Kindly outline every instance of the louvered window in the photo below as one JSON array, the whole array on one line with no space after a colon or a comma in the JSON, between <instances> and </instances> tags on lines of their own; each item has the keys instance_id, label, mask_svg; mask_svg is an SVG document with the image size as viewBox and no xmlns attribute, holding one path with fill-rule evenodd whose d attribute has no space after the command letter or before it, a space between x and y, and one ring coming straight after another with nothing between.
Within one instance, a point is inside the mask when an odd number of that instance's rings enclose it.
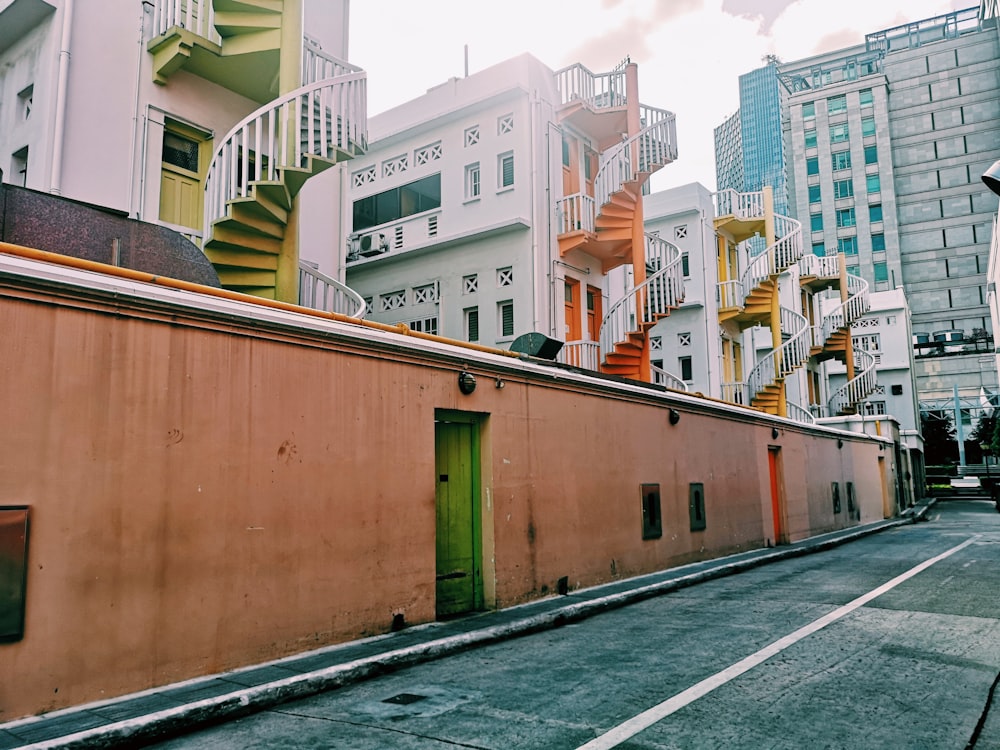
<instances>
[{"instance_id":1,"label":"louvered window","mask_svg":"<svg viewBox=\"0 0 1000 750\"><path fill-rule=\"evenodd\" d=\"M514 309L512 300L498 303L499 336L504 337L509 337L514 335Z\"/></svg>"}]
</instances>

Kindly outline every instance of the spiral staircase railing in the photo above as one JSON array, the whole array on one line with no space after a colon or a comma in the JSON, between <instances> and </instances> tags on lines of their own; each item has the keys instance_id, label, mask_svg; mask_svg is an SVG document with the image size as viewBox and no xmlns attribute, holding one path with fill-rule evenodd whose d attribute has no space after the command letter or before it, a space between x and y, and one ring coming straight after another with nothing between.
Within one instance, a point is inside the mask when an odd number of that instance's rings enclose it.
<instances>
[{"instance_id":1,"label":"spiral staircase railing","mask_svg":"<svg viewBox=\"0 0 1000 750\"><path fill-rule=\"evenodd\" d=\"M652 365L651 370L654 384L661 385L670 389L688 392L688 385L679 377L670 373L659 367Z\"/></svg>"},{"instance_id":2,"label":"spiral staircase railing","mask_svg":"<svg viewBox=\"0 0 1000 750\"><path fill-rule=\"evenodd\" d=\"M805 316L787 308L782 308L782 318L793 327L787 331L789 338L768 353L757 362L748 377L747 384L748 396L751 402L766 388L784 378L808 360L810 346L812 339L810 326Z\"/></svg>"},{"instance_id":3,"label":"spiral staircase railing","mask_svg":"<svg viewBox=\"0 0 1000 750\"><path fill-rule=\"evenodd\" d=\"M837 330L850 326L870 309L870 295L868 283L862 278L852 274L847 274L847 298L824 314L822 322L822 336L824 342L829 340Z\"/></svg>"},{"instance_id":4,"label":"spiral staircase railing","mask_svg":"<svg viewBox=\"0 0 1000 750\"><path fill-rule=\"evenodd\" d=\"M644 326L651 325L677 307L683 299L683 275L681 250L674 244L650 234L645 234L647 264L659 268L641 284L633 288L614 304L602 321L600 332L600 341L602 357L606 358L614 349L615 344L627 340L629 333L644 330ZM636 312L642 310L641 320L636 320Z\"/></svg>"},{"instance_id":5,"label":"spiral staircase railing","mask_svg":"<svg viewBox=\"0 0 1000 750\"><path fill-rule=\"evenodd\" d=\"M828 402L828 413L832 416L853 413L856 408L857 404L873 392L877 386L876 365L876 357L865 349L857 348L854 352L855 377L851 379L834 391Z\"/></svg>"},{"instance_id":6,"label":"spiral staircase railing","mask_svg":"<svg viewBox=\"0 0 1000 750\"><path fill-rule=\"evenodd\" d=\"M334 160L337 152L353 155L366 147L366 73L352 73L305 85L253 112L231 129L215 150L206 178L205 201L205 234L209 237L213 223L229 215L232 200L250 197L255 182L281 181L283 172L290 169L307 169L311 158Z\"/></svg>"}]
</instances>

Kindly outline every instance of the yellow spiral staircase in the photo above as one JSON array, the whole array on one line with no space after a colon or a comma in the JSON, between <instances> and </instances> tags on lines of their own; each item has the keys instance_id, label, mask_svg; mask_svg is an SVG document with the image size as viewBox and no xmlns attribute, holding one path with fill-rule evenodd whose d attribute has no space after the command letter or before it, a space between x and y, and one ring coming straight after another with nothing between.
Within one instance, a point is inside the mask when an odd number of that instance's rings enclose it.
<instances>
[{"instance_id":1,"label":"yellow spiral staircase","mask_svg":"<svg viewBox=\"0 0 1000 750\"><path fill-rule=\"evenodd\" d=\"M786 416L785 378L809 360L813 334L807 318L794 310L779 305L778 277L797 263L803 256L801 224L796 220L774 213L765 194L760 192L742 193L732 190L725 190L715 194L716 210L715 225L717 230L722 230L737 244L759 235L771 240L761 252L751 258L738 280L727 280L719 283L719 322L733 321L741 331L756 324L768 324L776 346L755 363L748 376L745 390L747 403L768 413Z\"/></svg>"},{"instance_id":2,"label":"yellow spiral staircase","mask_svg":"<svg viewBox=\"0 0 1000 750\"><path fill-rule=\"evenodd\" d=\"M342 161L356 157L367 149L366 74L358 68L329 56L301 34L301 3L296 0L156 0L153 4L154 37L150 41L155 80L163 84L174 71L183 68L263 103L218 141L205 180L203 250L214 265L225 288L265 297L296 301L301 268L298 261L295 211L297 194L308 179Z\"/></svg>"}]
</instances>

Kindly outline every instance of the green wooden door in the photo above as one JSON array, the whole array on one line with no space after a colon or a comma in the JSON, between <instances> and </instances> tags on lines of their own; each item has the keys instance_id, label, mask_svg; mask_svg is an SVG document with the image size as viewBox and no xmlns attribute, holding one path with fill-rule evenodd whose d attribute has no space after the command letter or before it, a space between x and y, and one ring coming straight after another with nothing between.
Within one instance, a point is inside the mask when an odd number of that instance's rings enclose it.
<instances>
[{"instance_id":1,"label":"green wooden door","mask_svg":"<svg viewBox=\"0 0 1000 750\"><path fill-rule=\"evenodd\" d=\"M474 422L438 421L435 426L436 481L436 608L438 616L454 615L479 609L483 607L483 595L480 544L480 521L478 497L478 453L477 426Z\"/></svg>"}]
</instances>

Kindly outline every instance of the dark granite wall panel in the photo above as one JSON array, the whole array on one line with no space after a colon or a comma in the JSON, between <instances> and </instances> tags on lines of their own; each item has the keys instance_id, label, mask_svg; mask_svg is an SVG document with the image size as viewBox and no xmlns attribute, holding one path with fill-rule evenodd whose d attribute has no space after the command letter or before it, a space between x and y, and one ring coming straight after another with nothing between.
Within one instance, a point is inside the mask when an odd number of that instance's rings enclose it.
<instances>
[{"instance_id":1,"label":"dark granite wall panel","mask_svg":"<svg viewBox=\"0 0 1000 750\"><path fill-rule=\"evenodd\" d=\"M221 286L216 271L198 247L182 236L165 227L129 219L124 213L82 203L40 192L9 185L0 185L0 240L52 252L114 265L114 240L120 240L118 266L215 287Z\"/></svg>"}]
</instances>

